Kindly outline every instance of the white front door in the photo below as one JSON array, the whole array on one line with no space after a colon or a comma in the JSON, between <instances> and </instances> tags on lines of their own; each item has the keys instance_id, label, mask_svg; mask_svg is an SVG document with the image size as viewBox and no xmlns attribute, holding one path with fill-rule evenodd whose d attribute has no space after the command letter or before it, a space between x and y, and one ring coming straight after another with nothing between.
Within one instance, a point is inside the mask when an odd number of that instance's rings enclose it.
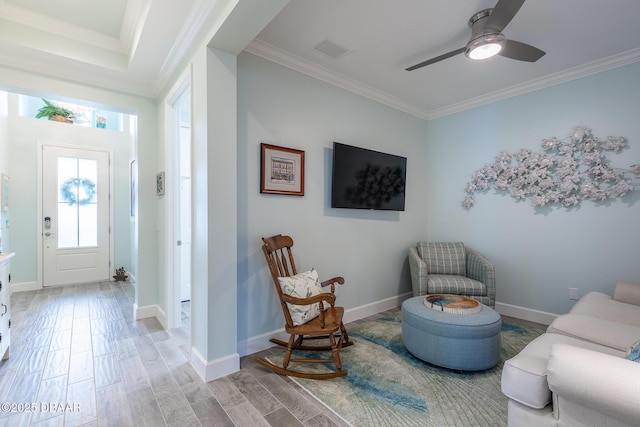
<instances>
[{"instance_id":1,"label":"white front door","mask_svg":"<svg viewBox=\"0 0 640 427\"><path fill-rule=\"evenodd\" d=\"M109 280L110 266L110 175L110 152L42 145L42 196L43 282L44 286L68 284Z\"/></svg>"}]
</instances>

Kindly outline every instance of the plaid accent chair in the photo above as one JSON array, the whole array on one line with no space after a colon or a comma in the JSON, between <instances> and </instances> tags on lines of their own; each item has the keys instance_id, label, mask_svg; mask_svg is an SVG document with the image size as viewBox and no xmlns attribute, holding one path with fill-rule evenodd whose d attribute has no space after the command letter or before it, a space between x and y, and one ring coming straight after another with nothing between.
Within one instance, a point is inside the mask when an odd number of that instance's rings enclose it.
<instances>
[{"instance_id":1,"label":"plaid accent chair","mask_svg":"<svg viewBox=\"0 0 640 427\"><path fill-rule=\"evenodd\" d=\"M494 309L496 295L494 266L489 260L477 251L467 247L461 242L418 242L416 246L409 249L409 262L414 296L429 294L454 294L468 296Z\"/></svg>"}]
</instances>

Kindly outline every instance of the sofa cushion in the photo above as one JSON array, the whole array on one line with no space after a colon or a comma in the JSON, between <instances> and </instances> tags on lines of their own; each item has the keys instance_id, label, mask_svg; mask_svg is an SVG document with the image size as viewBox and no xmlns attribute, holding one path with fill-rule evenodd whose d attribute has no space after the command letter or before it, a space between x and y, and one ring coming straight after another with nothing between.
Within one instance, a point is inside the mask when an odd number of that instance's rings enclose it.
<instances>
[{"instance_id":1,"label":"sofa cushion","mask_svg":"<svg viewBox=\"0 0 640 427\"><path fill-rule=\"evenodd\" d=\"M420 242L418 245L418 250L421 257L425 262L427 266L427 270L429 274L466 275L465 249L463 242Z\"/></svg>"},{"instance_id":2,"label":"sofa cushion","mask_svg":"<svg viewBox=\"0 0 640 427\"><path fill-rule=\"evenodd\" d=\"M582 297L574 306L570 311L571 314L581 314L617 322L636 326L640 326L640 306L619 301L611 298L611 296L598 292L590 292Z\"/></svg>"},{"instance_id":3,"label":"sofa cushion","mask_svg":"<svg viewBox=\"0 0 640 427\"><path fill-rule=\"evenodd\" d=\"M613 299L622 302L635 305L636 306L640 306L640 284L626 281L619 281L616 286Z\"/></svg>"},{"instance_id":4,"label":"sofa cushion","mask_svg":"<svg viewBox=\"0 0 640 427\"><path fill-rule=\"evenodd\" d=\"M538 427L557 427L557 421L554 416L552 405L548 405L542 409L534 409L528 406L523 405L509 398L507 407L508 409L508 414L507 425L510 427L529 427L533 426Z\"/></svg>"},{"instance_id":5,"label":"sofa cushion","mask_svg":"<svg viewBox=\"0 0 640 427\"><path fill-rule=\"evenodd\" d=\"M586 315L570 313L557 317L548 328L546 332L552 332L570 336L595 343L622 351L626 353L630 346L640 338L640 327Z\"/></svg>"},{"instance_id":6,"label":"sofa cushion","mask_svg":"<svg viewBox=\"0 0 640 427\"><path fill-rule=\"evenodd\" d=\"M577 347L560 344L552 345L549 357L548 378L549 386L554 394L554 409L559 416L558 426L590 426L625 427L638 426L640 418L640 388L637 380L640 376L640 365L623 359Z\"/></svg>"},{"instance_id":7,"label":"sofa cushion","mask_svg":"<svg viewBox=\"0 0 640 427\"><path fill-rule=\"evenodd\" d=\"M474 296L483 296L487 295L486 285L484 283L462 276L435 274L430 274L427 281L427 292L433 294L450 294Z\"/></svg>"},{"instance_id":8,"label":"sofa cushion","mask_svg":"<svg viewBox=\"0 0 640 427\"><path fill-rule=\"evenodd\" d=\"M556 343L564 343L624 358L625 352L560 334L550 333L545 333L532 341L517 355L504 363L501 383L502 391L507 397L532 408L543 408L551 402L551 394L547 381L547 367L549 352L552 345Z\"/></svg>"}]
</instances>

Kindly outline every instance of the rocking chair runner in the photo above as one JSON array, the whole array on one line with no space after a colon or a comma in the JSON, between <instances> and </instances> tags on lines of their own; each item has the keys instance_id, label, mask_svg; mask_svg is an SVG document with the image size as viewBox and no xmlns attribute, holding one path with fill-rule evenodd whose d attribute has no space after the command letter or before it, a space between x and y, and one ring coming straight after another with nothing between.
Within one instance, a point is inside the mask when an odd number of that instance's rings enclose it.
<instances>
[{"instance_id":1,"label":"rocking chair runner","mask_svg":"<svg viewBox=\"0 0 640 427\"><path fill-rule=\"evenodd\" d=\"M347 375L347 371L343 370L339 352L341 348L352 345L342 320L344 312L344 307L335 307L335 283L342 285L345 280L341 277L335 277L321 283L322 287L330 286L330 293L322 293L306 298L298 298L285 294L281 287L279 278L294 276L298 274L295 265L291 249L293 242L292 238L288 236L278 235L262 239L264 243L262 247L283 311L286 323L285 329L290 335L288 342L272 338L271 342L287 348L283 361L282 366L276 365L263 358L254 357L255 362L279 374L304 378L319 379L328 379ZM316 303L320 304L320 311L318 316L303 323L295 325L289 306L308 306ZM292 370L288 368L290 362L315 363L335 363L336 371L325 373L307 373ZM334 358L292 358L293 350L310 351L331 351ZM304 340L314 340L316 339L328 339L330 345L304 345ZM340 334L335 336L339 330Z\"/></svg>"}]
</instances>

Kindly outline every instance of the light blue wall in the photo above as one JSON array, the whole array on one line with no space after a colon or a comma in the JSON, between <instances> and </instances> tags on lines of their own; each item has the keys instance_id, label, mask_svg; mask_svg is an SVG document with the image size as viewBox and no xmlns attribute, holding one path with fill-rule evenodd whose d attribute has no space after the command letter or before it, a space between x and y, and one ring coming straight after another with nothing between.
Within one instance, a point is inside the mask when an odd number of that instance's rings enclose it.
<instances>
[{"instance_id":1,"label":"light blue wall","mask_svg":"<svg viewBox=\"0 0 640 427\"><path fill-rule=\"evenodd\" d=\"M112 194L114 205L114 262L116 267L123 266L128 270L131 264L129 212L129 152L134 139L128 133L76 126L40 119L18 116L15 108L10 115L10 138L11 164L8 170L12 180L11 232L17 237L10 248L18 254L12 262L12 278L14 283L27 283L36 282L36 274L39 261L37 257L37 227L39 219L37 217L37 149L39 141L54 145L67 145L107 150L112 150L113 178L113 189ZM17 99L17 94L11 94L10 99ZM12 106L17 106L17 102L12 102Z\"/></svg>"},{"instance_id":2,"label":"light blue wall","mask_svg":"<svg viewBox=\"0 0 640 427\"><path fill-rule=\"evenodd\" d=\"M300 271L316 267L323 280L338 275L343 275L347 283L339 291L339 303L349 309L410 292L410 281L406 259L407 247L426 237L427 216L426 184L427 172L423 164L427 154L425 121L390 108L247 53L238 56L238 341L244 340L283 327L283 319L261 249L261 238L280 233L294 237L297 267ZM402 156L408 157L406 211L397 212L330 209L331 158L333 140ZM303 197L259 194L260 143L265 143L305 150L305 193Z\"/></svg>"},{"instance_id":3,"label":"light blue wall","mask_svg":"<svg viewBox=\"0 0 640 427\"><path fill-rule=\"evenodd\" d=\"M460 205L466 183L470 181L473 173L487 163L491 163L500 151L516 152L522 147L541 152L540 143L542 139L556 136L564 139L576 125L589 125L597 137L622 136L628 138L630 148L619 154L607 152L607 157L614 166L624 168L640 163L640 64L637 63L428 122L428 149L422 165L428 173L425 182L427 233L429 240L461 240L485 253L496 264L497 302L553 313L565 313L574 303L568 299L568 287L578 287L581 295L593 289L611 294L615 282L620 279L640 281L640 264L638 260L638 239L640 235L640 197L638 192L608 206L598 206L587 200L577 209L554 208L549 212L538 212L527 202L517 202L509 196L498 194L493 190L476 196L476 205L466 212Z\"/></svg>"},{"instance_id":4,"label":"light blue wall","mask_svg":"<svg viewBox=\"0 0 640 427\"><path fill-rule=\"evenodd\" d=\"M137 115L136 127L129 133L135 141L134 153L138 160L138 186L140 190L138 196L138 216L133 228L129 225L125 225L129 231L134 231L136 245L132 248L130 264L134 269L136 277L136 304L142 307L157 304L159 299L158 284L158 240L156 228L158 224L158 201L154 191L155 185L155 174L159 171L157 159L159 127L155 102L145 98L106 90L77 83L44 76L6 67L0 67L0 87L5 90L39 94L45 96L56 95L111 106L116 110ZM19 235L13 225L11 230L13 246L18 239L34 239L33 234ZM16 249L16 256L12 261L12 272L22 256L30 264L32 258L30 253L19 254ZM12 158L20 154L10 150ZM131 152L126 151L127 162ZM128 212L128 196L125 207ZM128 237L122 244L127 245ZM128 165L125 174L128 176ZM32 210L33 206L26 208Z\"/></svg>"},{"instance_id":5,"label":"light blue wall","mask_svg":"<svg viewBox=\"0 0 640 427\"><path fill-rule=\"evenodd\" d=\"M10 161L9 157L10 153L8 117L8 92L0 92L0 173L8 175L8 172ZM0 248L5 252L11 251L11 229L6 227L8 219L10 219L9 212L0 211L0 236L2 240Z\"/></svg>"}]
</instances>

